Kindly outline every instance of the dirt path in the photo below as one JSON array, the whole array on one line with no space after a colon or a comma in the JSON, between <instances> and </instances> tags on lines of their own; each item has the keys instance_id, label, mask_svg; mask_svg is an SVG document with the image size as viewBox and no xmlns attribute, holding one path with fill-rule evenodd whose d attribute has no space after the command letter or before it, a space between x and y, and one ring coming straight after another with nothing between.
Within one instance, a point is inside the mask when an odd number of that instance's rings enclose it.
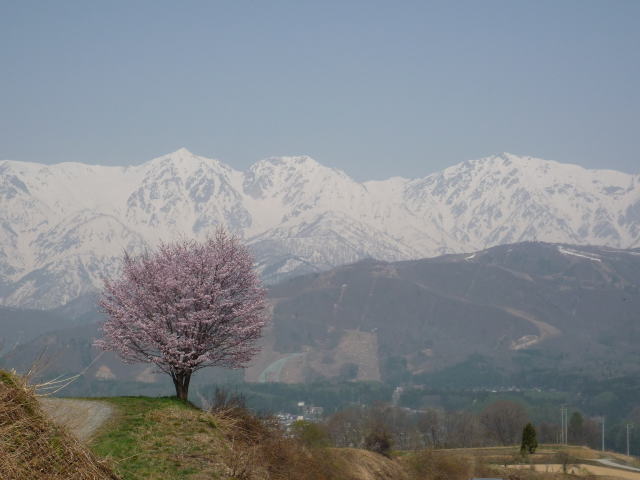
<instances>
[{"instance_id":1,"label":"dirt path","mask_svg":"<svg viewBox=\"0 0 640 480\"><path fill-rule=\"evenodd\" d=\"M540 342L545 339L557 336L562 333L558 328L543 321L538 319L529 313L505 306L493 304L479 304L485 306L499 309L510 315L520 318L532 324L538 329L539 335L528 335L518 340L511 348L517 350L528 347ZM460 296L448 294L442 292L429 286L419 283L413 282L419 287L444 298L469 304L474 305L477 304L466 298Z\"/></svg>"},{"instance_id":2,"label":"dirt path","mask_svg":"<svg viewBox=\"0 0 640 480\"><path fill-rule=\"evenodd\" d=\"M636 472L640 472L640 468L637 468L619 463L614 460L615 459L610 459L606 458L608 459L597 459L596 461L604 465L627 470Z\"/></svg>"},{"instance_id":3,"label":"dirt path","mask_svg":"<svg viewBox=\"0 0 640 480\"><path fill-rule=\"evenodd\" d=\"M536 318L530 314L510 307L502 306L496 306L509 314L516 316L529 322L537 328L539 332L539 336L530 335L522 338L521 343L512 345L512 349L517 350L528 347L534 344L538 343L547 338L554 337L560 335L561 331L557 328Z\"/></svg>"},{"instance_id":4,"label":"dirt path","mask_svg":"<svg viewBox=\"0 0 640 480\"><path fill-rule=\"evenodd\" d=\"M106 402L87 400L42 397L38 399L43 409L51 418L56 423L66 427L78 438L83 441L87 441L102 424L111 417L114 412L114 408Z\"/></svg>"}]
</instances>

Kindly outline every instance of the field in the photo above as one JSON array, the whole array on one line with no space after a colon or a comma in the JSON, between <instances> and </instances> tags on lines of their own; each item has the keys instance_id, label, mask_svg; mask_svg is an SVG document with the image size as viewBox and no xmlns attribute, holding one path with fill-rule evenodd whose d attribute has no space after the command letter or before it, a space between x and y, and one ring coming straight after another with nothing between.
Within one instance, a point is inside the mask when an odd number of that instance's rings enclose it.
<instances>
[{"instance_id":1,"label":"field","mask_svg":"<svg viewBox=\"0 0 640 480\"><path fill-rule=\"evenodd\" d=\"M563 473L576 477L590 477L614 478L633 480L640 480L640 471L625 470L624 467L638 468L640 465L635 458L611 452L601 452L586 447L555 445L541 445L535 453L524 458L521 456L517 447L494 447L436 450L433 454L444 457L472 458L475 462L491 465L506 478L515 474L522 476L534 474L547 474L550 478ZM600 459L607 459L621 466L619 467L608 466L600 463Z\"/></svg>"}]
</instances>

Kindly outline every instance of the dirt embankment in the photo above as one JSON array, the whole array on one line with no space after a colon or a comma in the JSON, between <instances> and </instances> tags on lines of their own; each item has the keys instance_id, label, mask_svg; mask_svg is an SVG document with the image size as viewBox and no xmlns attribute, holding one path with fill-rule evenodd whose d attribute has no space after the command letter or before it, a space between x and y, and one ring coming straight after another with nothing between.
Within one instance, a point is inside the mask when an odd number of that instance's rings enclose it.
<instances>
[{"instance_id":1,"label":"dirt embankment","mask_svg":"<svg viewBox=\"0 0 640 480\"><path fill-rule=\"evenodd\" d=\"M33 389L24 379L10 372L0 370L0 477L4 480L66 480L70 479L87 480L118 480L116 476L105 462L96 456L80 441L65 429L56 425L42 409Z\"/></svg>"},{"instance_id":2,"label":"dirt embankment","mask_svg":"<svg viewBox=\"0 0 640 480\"><path fill-rule=\"evenodd\" d=\"M365 450L346 448L331 449L332 455L343 462L343 478L351 480L407 480L409 477L406 472L398 462L389 459L381 455Z\"/></svg>"}]
</instances>

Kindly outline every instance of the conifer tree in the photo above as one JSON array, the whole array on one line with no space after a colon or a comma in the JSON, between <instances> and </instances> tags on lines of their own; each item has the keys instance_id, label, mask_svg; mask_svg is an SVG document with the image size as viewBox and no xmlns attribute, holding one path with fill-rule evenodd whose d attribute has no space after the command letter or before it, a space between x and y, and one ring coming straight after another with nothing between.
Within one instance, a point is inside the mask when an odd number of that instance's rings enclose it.
<instances>
[{"instance_id":1,"label":"conifer tree","mask_svg":"<svg viewBox=\"0 0 640 480\"><path fill-rule=\"evenodd\" d=\"M536 431L532 423L527 423L523 430L522 437L521 450L521 454L534 454L538 446Z\"/></svg>"}]
</instances>

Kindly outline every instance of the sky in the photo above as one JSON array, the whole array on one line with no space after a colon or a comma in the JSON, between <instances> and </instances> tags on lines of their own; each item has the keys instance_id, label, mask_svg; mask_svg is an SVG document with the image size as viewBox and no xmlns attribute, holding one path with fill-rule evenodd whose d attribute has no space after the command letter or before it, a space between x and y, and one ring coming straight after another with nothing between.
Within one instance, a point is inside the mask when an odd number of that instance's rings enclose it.
<instances>
[{"instance_id":1,"label":"sky","mask_svg":"<svg viewBox=\"0 0 640 480\"><path fill-rule=\"evenodd\" d=\"M640 173L640 1L537 0L429 1L324 0L214 1L18 1L0 0L0 158L47 163L70 161L109 165L138 164L184 146L198 155L217 158L240 170L268 156L307 154L326 165L341 169L357 180L423 176L459 162L505 151L581 165Z\"/></svg>"}]
</instances>

